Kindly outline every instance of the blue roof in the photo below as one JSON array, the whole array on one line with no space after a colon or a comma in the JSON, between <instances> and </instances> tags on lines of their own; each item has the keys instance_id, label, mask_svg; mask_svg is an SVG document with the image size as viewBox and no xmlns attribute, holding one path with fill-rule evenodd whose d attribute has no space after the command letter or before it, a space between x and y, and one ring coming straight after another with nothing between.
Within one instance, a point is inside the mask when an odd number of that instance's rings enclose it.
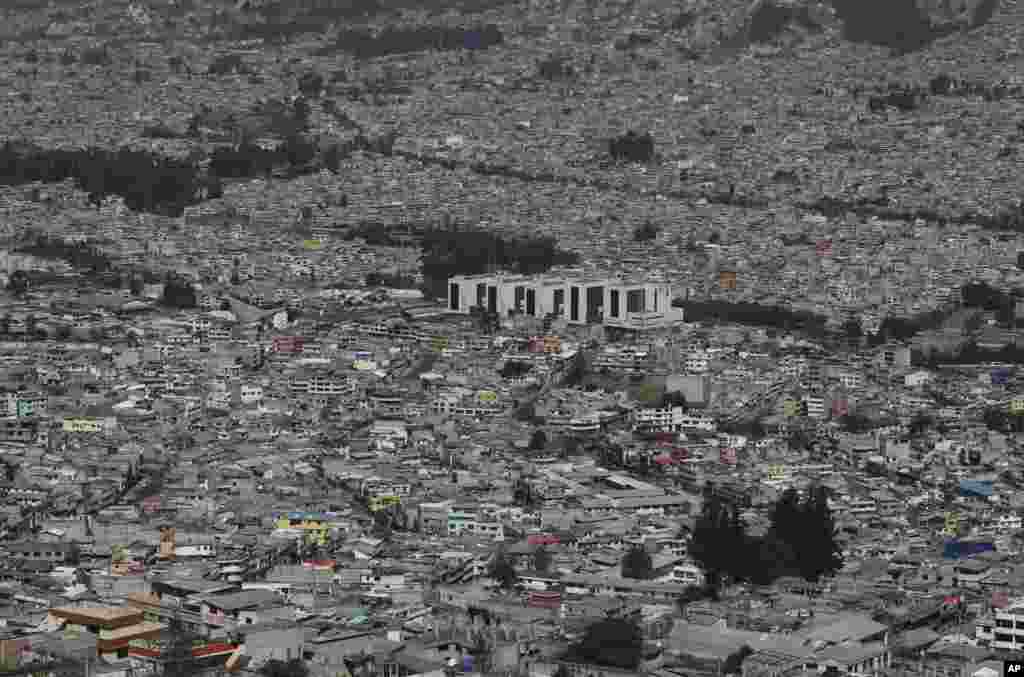
<instances>
[{"instance_id":1,"label":"blue roof","mask_svg":"<svg viewBox=\"0 0 1024 677\"><path fill-rule=\"evenodd\" d=\"M983 496L991 496L993 492L993 483L989 480L965 480L960 480L960 489L961 493L968 493Z\"/></svg>"}]
</instances>

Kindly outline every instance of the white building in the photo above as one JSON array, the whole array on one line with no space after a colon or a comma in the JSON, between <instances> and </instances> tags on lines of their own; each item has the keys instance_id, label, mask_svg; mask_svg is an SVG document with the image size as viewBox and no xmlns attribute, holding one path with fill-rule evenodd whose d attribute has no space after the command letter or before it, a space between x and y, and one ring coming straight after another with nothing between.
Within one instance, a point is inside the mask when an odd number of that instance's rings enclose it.
<instances>
[{"instance_id":1,"label":"white building","mask_svg":"<svg viewBox=\"0 0 1024 677\"><path fill-rule=\"evenodd\" d=\"M639 408L633 411L634 431L678 432L688 430L701 430L714 433L716 427L712 418L701 415L690 415L681 407L649 408Z\"/></svg>"},{"instance_id":2,"label":"white building","mask_svg":"<svg viewBox=\"0 0 1024 677\"><path fill-rule=\"evenodd\" d=\"M682 309L672 307L673 291L669 283L650 280L636 280L619 277L597 277L529 276L498 274L454 277L449 280L448 307L449 312L468 314L474 306L506 317L517 311L527 316L542 318L549 314L565 318L569 324L601 324L612 327L638 330L668 326L683 321Z\"/></svg>"},{"instance_id":3,"label":"white building","mask_svg":"<svg viewBox=\"0 0 1024 677\"><path fill-rule=\"evenodd\" d=\"M824 398L813 396L808 396L804 398L807 408L807 414L810 418L819 419L824 419L827 411Z\"/></svg>"},{"instance_id":4,"label":"white building","mask_svg":"<svg viewBox=\"0 0 1024 677\"><path fill-rule=\"evenodd\" d=\"M240 398L242 403L246 405L261 402L264 396L263 388L259 385L247 384L249 385L241 385L240 390Z\"/></svg>"},{"instance_id":5,"label":"white building","mask_svg":"<svg viewBox=\"0 0 1024 677\"><path fill-rule=\"evenodd\" d=\"M1024 599L1011 600L1010 605L1002 609L996 609L993 617L979 619L976 630L977 639L989 642L989 646L994 649L1012 651L1018 651L1024 648Z\"/></svg>"},{"instance_id":6,"label":"white building","mask_svg":"<svg viewBox=\"0 0 1024 677\"><path fill-rule=\"evenodd\" d=\"M709 367L709 361L707 355L702 352L689 354L685 359L684 366L686 372L693 374L702 374L707 372Z\"/></svg>"}]
</instances>

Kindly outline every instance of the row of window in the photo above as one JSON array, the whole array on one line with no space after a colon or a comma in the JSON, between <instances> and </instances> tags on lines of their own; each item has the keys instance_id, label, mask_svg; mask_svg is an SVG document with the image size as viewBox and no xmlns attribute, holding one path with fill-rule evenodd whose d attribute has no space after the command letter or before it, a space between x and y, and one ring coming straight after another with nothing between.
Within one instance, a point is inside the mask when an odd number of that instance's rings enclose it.
<instances>
[{"instance_id":1,"label":"row of window","mask_svg":"<svg viewBox=\"0 0 1024 677\"><path fill-rule=\"evenodd\" d=\"M513 291L515 308L530 316L536 316L536 290L523 286L516 286ZM476 286L476 305L493 313L497 311L497 287L478 282ZM626 295L626 313L640 313L646 311L646 289L628 291ZM580 321L580 287L572 286L570 290L570 321ZM620 290L610 290L610 317L616 318L620 317ZM556 316L561 314L565 304L564 289L555 289L553 293L553 309ZM587 290L587 307L596 307L599 293L603 298L603 287L595 287ZM454 283L450 285L450 310L459 311L459 285ZM654 307L657 308L657 289L654 298Z\"/></svg>"}]
</instances>

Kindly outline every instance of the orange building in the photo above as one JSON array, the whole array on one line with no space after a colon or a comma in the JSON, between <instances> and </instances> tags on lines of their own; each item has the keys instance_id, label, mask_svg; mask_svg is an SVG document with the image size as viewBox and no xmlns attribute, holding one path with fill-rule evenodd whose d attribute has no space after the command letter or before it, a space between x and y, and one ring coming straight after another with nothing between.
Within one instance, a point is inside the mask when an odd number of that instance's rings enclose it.
<instances>
[{"instance_id":1,"label":"orange building","mask_svg":"<svg viewBox=\"0 0 1024 677\"><path fill-rule=\"evenodd\" d=\"M145 621L143 610L127 607L115 608L93 607L58 607L50 609L50 616L58 622L63 623L65 632L70 633L83 630L98 636L97 650L98 656L115 655L120 658L127 657L130 644L133 640L156 640L166 626L159 623Z\"/></svg>"}]
</instances>

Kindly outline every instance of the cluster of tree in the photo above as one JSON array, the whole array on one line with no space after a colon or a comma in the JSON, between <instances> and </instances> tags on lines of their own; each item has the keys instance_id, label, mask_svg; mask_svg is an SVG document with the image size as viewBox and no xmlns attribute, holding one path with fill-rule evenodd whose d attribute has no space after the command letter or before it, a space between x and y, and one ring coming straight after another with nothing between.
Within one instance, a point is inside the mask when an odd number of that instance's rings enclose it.
<instances>
[{"instance_id":1,"label":"cluster of tree","mask_svg":"<svg viewBox=\"0 0 1024 677\"><path fill-rule=\"evenodd\" d=\"M672 305L684 308L684 314L688 321L714 320L742 324L774 327L787 330L798 330L821 336L826 334L826 317L807 311L792 310L779 306L768 306L747 302L703 301L685 301L675 300Z\"/></svg>"},{"instance_id":2,"label":"cluster of tree","mask_svg":"<svg viewBox=\"0 0 1024 677\"><path fill-rule=\"evenodd\" d=\"M109 66L113 61L108 45L104 44L103 45L87 48L82 51L79 60L83 65L100 66Z\"/></svg>"},{"instance_id":3,"label":"cluster of tree","mask_svg":"<svg viewBox=\"0 0 1024 677\"><path fill-rule=\"evenodd\" d=\"M180 216L185 206L199 202L210 184L195 164L182 160L162 158L149 153L122 148L116 151L91 150L45 150L34 147L18 147L8 141L0 150L0 185L18 185L34 182L55 183L73 179L79 189L87 192L92 203L99 206L106 196L120 195L129 209Z\"/></svg>"},{"instance_id":4,"label":"cluster of tree","mask_svg":"<svg viewBox=\"0 0 1024 677\"><path fill-rule=\"evenodd\" d=\"M842 416L838 419L841 429L846 432L858 434L867 432L877 426L871 419L863 415L854 413L850 413Z\"/></svg>"},{"instance_id":5,"label":"cluster of tree","mask_svg":"<svg viewBox=\"0 0 1024 677\"><path fill-rule=\"evenodd\" d=\"M877 345L890 340L907 340L922 332L937 329L943 325L950 316L951 310L946 308L940 308L905 317L885 317L881 323L878 331L869 343Z\"/></svg>"},{"instance_id":6,"label":"cluster of tree","mask_svg":"<svg viewBox=\"0 0 1024 677\"><path fill-rule=\"evenodd\" d=\"M549 572L552 564L552 557L545 547L539 546L532 552L531 563L532 569L537 572L545 573Z\"/></svg>"},{"instance_id":7,"label":"cluster of tree","mask_svg":"<svg viewBox=\"0 0 1024 677\"><path fill-rule=\"evenodd\" d=\"M614 48L621 51L631 50L641 46L652 44L654 40L653 34L641 33L631 31L626 35L616 39L614 42Z\"/></svg>"},{"instance_id":8,"label":"cluster of tree","mask_svg":"<svg viewBox=\"0 0 1024 677\"><path fill-rule=\"evenodd\" d=\"M631 619L612 617L594 622L587 628L583 637L579 642L571 646L564 657L567 661L635 671L638 669L644 657L644 646L642 633L637 623Z\"/></svg>"},{"instance_id":9,"label":"cluster of tree","mask_svg":"<svg viewBox=\"0 0 1024 677\"><path fill-rule=\"evenodd\" d=\"M527 375L533 368L532 363L516 360L507 360L498 372L501 377L506 379L513 378L517 378Z\"/></svg>"},{"instance_id":10,"label":"cluster of tree","mask_svg":"<svg viewBox=\"0 0 1024 677\"><path fill-rule=\"evenodd\" d=\"M506 240L497 234L479 230L436 230L425 231L421 241L423 253L422 270L428 289L434 296L444 298L447 293L447 280L454 276L486 273L492 263L498 269L512 269L520 273L529 275L542 273L557 265L575 265L579 260L578 254L561 251L557 247L554 238L549 237Z\"/></svg>"},{"instance_id":11,"label":"cluster of tree","mask_svg":"<svg viewBox=\"0 0 1024 677\"><path fill-rule=\"evenodd\" d=\"M476 325L483 334L488 335L494 335L500 330L501 326L500 315L495 311L489 311L485 310L479 306L474 306L470 308L470 315Z\"/></svg>"},{"instance_id":12,"label":"cluster of tree","mask_svg":"<svg viewBox=\"0 0 1024 677\"><path fill-rule=\"evenodd\" d=\"M787 489L776 503L772 512L771 526L764 536L748 535L739 515L739 510L716 494L712 486L705 489L704 505L691 538L690 552L701 567L710 586L718 588L726 578L766 585L783 576L799 576L810 581L818 581L822 576L834 573L842 567L842 557L835 538L836 530L824 486L812 486L802 501L794 488Z\"/></svg>"},{"instance_id":13,"label":"cluster of tree","mask_svg":"<svg viewBox=\"0 0 1024 677\"><path fill-rule=\"evenodd\" d=\"M574 355L567 366L561 381L562 386L568 388L575 387L583 384L590 372L590 363L583 350L579 349Z\"/></svg>"},{"instance_id":14,"label":"cluster of tree","mask_svg":"<svg viewBox=\"0 0 1024 677\"><path fill-rule=\"evenodd\" d=\"M681 391L675 390L664 392L658 404L659 408L663 408L682 407L684 410L689 408L688 402L685 396Z\"/></svg>"},{"instance_id":15,"label":"cluster of tree","mask_svg":"<svg viewBox=\"0 0 1024 677\"><path fill-rule=\"evenodd\" d=\"M1024 205L1016 203L1001 205L992 211L984 213L970 210L959 213L942 213L930 208L896 208L888 205L888 199L884 197L848 199L826 196L813 201L800 203L799 207L820 213L831 218L837 218L849 213L865 217L872 216L887 220L910 222L920 219L938 224L943 227L949 224L963 225L976 224L988 230L1024 232Z\"/></svg>"},{"instance_id":16,"label":"cluster of tree","mask_svg":"<svg viewBox=\"0 0 1024 677\"><path fill-rule=\"evenodd\" d=\"M312 71L303 74L298 81L298 88L302 95L314 99L319 97L324 88L324 79L322 75Z\"/></svg>"},{"instance_id":17,"label":"cluster of tree","mask_svg":"<svg viewBox=\"0 0 1024 677\"><path fill-rule=\"evenodd\" d=\"M963 307L980 308L990 311L995 311L1000 315L999 319L1005 322L1011 321L1017 298L1014 294L1001 291L983 282L972 281L962 286L960 290Z\"/></svg>"},{"instance_id":18,"label":"cluster of tree","mask_svg":"<svg viewBox=\"0 0 1024 677\"><path fill-rule=\"evenodd\" d=\"M551 80L568 79L575 76L575 70L568 57L561 55L551 55L537 63L537 69L538 74L542 79Z\"/></svg>"},{"instance_id":19,"label":"cluster of tree","mask_svg":"<svg viewBox=\"0 0 1024 677\"><path fill-rule=\"evenodd\" d=\"M340 33L332 49L342 51L352 54L358 58L373 58L428 50L449 51L462 49L473 50L482 50L502 43L505 38L496 24L488 24L482 27L470 28L459 28L443 26L423 26L415 28L389 27L377 33L367 30L345 30Z\"/></svg>"},{"instance_id":20,"label":"cluster of tree","mask_svg":"<svg viewBox=\"0 0 1024 677\"><path fill-rule=\"evenodd\" d=\"M1017 433L1024 432L1024 416L1010 413L1006 405L991 407L986 408L982 414L982 420L986 427L991 430L1006 433Z\"/></svg>"},{"instance_id":21,"label":"cluster of tree","mask_svg":"<svg viewBox=\"0 0 1024 677\"><path fill-rule=\"evenodd\" d=\"M177 131L162 123L146 126L141 133L144 138L159 139L176 139L181 138L185 135Z\"/></svg>"},{"instance_id":22,"label":"cluster of tree","mask_svg":"<svg viewBox=\"0 0 1024 677\"><path fill-rule=\"evenodd\" d=\"M88 242L69 242L43 234L38 234L32 242L16 249L21 253L43 258L64 260L76 268L100 272L112 270L113 266L111 261L95 244Z\"/></svg>"},{"instance_id":23,"label":"cluster of tree","mask_svg":"<svg viewBox=\"0 0 1024 677\"><path fill-rule=\"evenodd\" d=\"M1006 344L1000 348L980 348L975 341L968 341L956 350L950 353L934 351L921 356L919 365L930 368L934 368L946 364L979 364L991 362L1019 364L1024 364L1024 346L1018 346L1011 344Z\"/></svg>"},{"instance_id":24,"label":"cluster of tree","mask_svg":"<svg viewBox=\"0 0 1024 677\"><path fill-rule=\"evenodd\" d=\"M912 0L832 0L832 5L843 24L843 34L847 40L884 46L904 55L922 49L936 40L960 30L956 25L934 25L925 12Z\"/></svg>"},{"instance_id":25,"label":"cluster of tree","mask_svg":"<svg viewBox=\"0 0 1024 677\"><path fill-rule=\"evenodd\" d=\"M300 35L310 33L323 34L325 27L339 21L368 17L379 13L385 7L377 0L273 0L259 3L253 10L257 18L251 21L235 22L231 25L231 35L238 39L262 39L274 44L280 44Z\"/></svg>"},{"instance_id":26,"label":"cluster of tree","mask_svg":"<svg viewBox=\"0 0 1024 677\"><path fill-rule=\"evenodd\" d=\"M650 162L654 157L654 144L653 139L649 132L641 135L631 130L624 135L612 138L609 142L609 154L614 160L641 163Z\"/></svg>"},{"instance_id":27,"label":"cluster of tree","mask_svg":"<svg viewBox=\"0 0 1024 677\"><path fill-rule=\"evenodd\" d=\"M640 242L650 241L656 239L661 229L650 221L646 221L645 223L635 229L633 236L635 241Z\"/></svg>"},{"instance_id":28,"label":"cluster of tree","mask_svg":"<svg viewBox=\"0 0 1024 677\"><path fill-rule=\"evenodd\" d=\"M500 547L490 562L488 569L488 577L496 581L503 589L508 590L512 589L516 584L518 577L514 567L506 552Z\"/></svg>"},{"instance_id":29,"label":"cluster of tree","mask_svg":"<svg viewBox=\"0 0 1024 677\"><path fill-rule=\"evenodd\" d=\"M924 101L928 95L909 89L907 90L898 90L889 92L883 95L870 96L868 100L868 107L871 112L882 112L889 108L894 108L904 112L917 110Z\"/></svg>"},{"instance_id":30,"label":"cluster of tree","mask_svg":"<svg viewBox=\"0 0 1024 677\"><path fill-rule=\"evenodd\" d=\"M1001 101L1005 99L1016 99L1024 95L1024 86L1008 83L1002 81L994 84L985 82L964 80L949 76L948 74L943 73L934 77L929 81L928 90L932 95L938 96L961 97L980 97L987 101Z\"/></svg>"},{"instance_id":31,"label":"cluster of tree","mask_svg":"<svg viewBox=\"0 0 1024 677\"><path fill-rule=\"evenodd\" d=\"M365 284L369 287L385 287L397 289L415 289L417 285L414 277L407 275L384 273L376 271L372 271L365 276Z\"/></svg>"},{"instance_id":32,"label":"cluster of tree","mask_svg":"<svg viewBox=\"0 0 1024 677\"><path fill-rule=\"evenodd\" d=\"M789 25L796 24L808 30L819 31L821 27L814 19L806 7L791 7L771 2L763 2L758 4L755 10L748 19L746 30L746 40L751 43L764 43L772 41L784 31Z\"/></svg>"},{"instance_id":33,"label":"cluster of tree","mask_svg":"<svg viewBox=\"0 0 1024 677\"><path fill-rule=\"evenodd\" d=\"M295 176L314 171L313 162L317 157L317 149L314 143L300 136L295 136L270 149L265 149L255 144L246 142L236 147L215 149L211 157L210 170L214 175L224 178L246 178L266 176L279 167L287 167L291 175Z\"/></svg>"},{"instance_id":34,"label":"cluster of tree","mask_svg":"<svg viewBox=\"0 0 1024 677\"><path fill-rule=\"evenodd\" d=\"M286 661L275 659L271 659L265 662L260 668L259 673L264 677L308 677L309 673L308 667L305 661L300 658L296 658Z\"/></svg>"},{"instance_id":35,"label":"cluster of tree","mask_svg":"<svg viewBox=\"0 0 1024 677\"><path fill-rule=\"evenodd\" d=\"M1024 203L999 206L992 214L982 214L976 215L976 222L984 228L992 230L1024 232Z\"/></svg>"},{"instance_id":36,"label":"cluster of tree","mask_svg":"<svg viewBox=\"0 0 1024 677\"><path fill-rule=\"evenodd\" d=\"M196 294L193 285L188 281L176 276L168 275L160 301L162 305L174 308L195 308L197 304Z\"/></svg>"},{"instance_id":37,"label":"cluster of tree","mask_svg":"<svg viewBox=\"0 0 1024 677\"><path fill-rule=\"evenodd\" d=\"M513 490L513 499L516 504L525 508L534 508L537 504L539 499L532 485L529 481L523 479L519 479L514 483Z\"/></svg>"},{"instance_id":38,"label":"cluster of tree","mask_svg":"<svg viewBox=\"0 0 1024 677\"><path fill-rule=\"evenodd\" d=\"M643 546L633 546L626 552L621 561L621 574L623 578L649 580L653 575L653 565L651 556Z\"/></svg>"},{"instance_id":39,"label":"cluster of tree","mask_svg":"<svg viewBox=\"0 0 1024 677\"><path fill-rule=\"evenodd\" d=\"M889 206L888 199L880 196L848 199L831 196L823 196L812 201L797 203L800 208L819 213L830 218L838 218L848 214L854 214L863 217L875 216L887 220L910 222L920 219L944 226L948 223L959 224L969 223L973 215L944 215L931 208L902 209Z\"/></svg>"},{"instance_id":40,"label":"cluster of tree","mask_svg":"<svg viewBox=\"0 0 1024 677\"><path fill-rule=\"evenodd\" d=\"M188 629L184 621L179 617L173 617L166 622L161 638L163 646L162 655L162 677L188 677L196 673L201 664L201 660L194 657L193 652L194 643L199 637Z\"/></svg>"},{"instance_id":41,"label":"cluster of tree","mask_svg":"<svg viewBox=\"0 0 1024 677\"><path fill-rule=\"evenodd\" d=\"M673 31L683 30L695 23L698 17L697 13L692 11L684 10L675 16L669 24L669 29Z\"/></svg>"},{"instance_id":42,"label":"cluster of tree","mask_svg":"<svg viewBox=\"0 0 1024 677\"><path fill-rule=\"evenodd\" d=\"M208 67L208 74L215 75L238 74L251 74L251 70L239 54L229 53L215 57Z\"/></svg>"}]
</instances>

